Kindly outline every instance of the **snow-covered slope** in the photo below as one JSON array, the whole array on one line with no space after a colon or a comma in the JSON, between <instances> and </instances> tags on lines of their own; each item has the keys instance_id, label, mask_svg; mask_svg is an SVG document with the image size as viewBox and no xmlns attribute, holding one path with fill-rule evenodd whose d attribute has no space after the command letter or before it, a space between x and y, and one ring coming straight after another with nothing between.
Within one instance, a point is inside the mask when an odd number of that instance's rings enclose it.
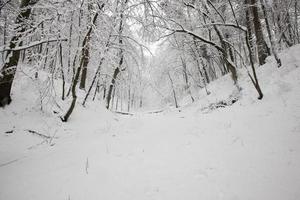
<instances>
[{"instance_id":1,"label":"snow-covered slope","mask_svg":"<svg viewBox=\"0 0 300 200\"><path fill-rule=\"evenodd\" d=\"M271 57L267 64L258 69L258 75L265 98L261 101L257 100L257 95L250 81L243 71L240 72L240 84L243 89L239 101L230 106L213 110L203 109L211 104L228 98L235 90L229 77L225 77L208 85L211 95L207 96L204 91L198 101L181 109L181 112L165 112L157 114L137 114L133 116L117 116L110 113L97 103L90 104L87 108L77 107L71 121L65 125L54 114L39 111L28 93L30 89L22 88L22 85L16 85L16 95L12 105L0 111L0 200L31 199L61 199L82 200L86 199L125 200L160 199L167 200L198 199L235 200L241 199L258 200L296 200L300 198L300 58L300 46L296 46L280 54L284 65L279 70Z\"/></svg>"}]
</instances>

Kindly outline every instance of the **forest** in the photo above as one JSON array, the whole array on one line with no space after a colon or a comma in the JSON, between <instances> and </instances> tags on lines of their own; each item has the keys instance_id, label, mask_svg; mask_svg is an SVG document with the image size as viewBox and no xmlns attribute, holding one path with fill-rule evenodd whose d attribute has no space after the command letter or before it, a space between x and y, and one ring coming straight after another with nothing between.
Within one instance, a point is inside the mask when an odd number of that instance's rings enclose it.
<instances>
[{"instance_id":1,"label":"forest","mask_svg":"<svg viewBox=\"0 0 300 200\"><path fill-rule=\"evenodd\" d=\"M40 103L42 108L45 102L58 105L57 95L64 101L71 99L69 108L62 117L62 121L67 121L76 105L78 90L86 96L79 102L83 105L97 98L105 102L106 108L118 111L128 111L141 107L149 101L158 101L157 103L174 103L179 108L178 99L188 94L193 102L197 97L195 91L205 88L207 84L230 73L234 85L239 89L238 76L238 69L246 68L249 78L257 92L258 99L263 99L263 91L260 86L256 72L255 65L264 65L268 56L274 55L277 63L277 67L281 67L281 61L278 55L278 51L299 43L298 12L299 8L298 1L294 0L289 2L277 0L273 2L263 0L227 1L150 1L146 0L138 1L35 1L25 0L20 2L16 1L5 1L1 3L1 41L3 45L1 57L0 101L2 108L12 101L11 95L18 64L27 65L26 72L32 79L37 79L41 73L48 77L39 83ZM145 99L144 91L151 91L159 95L158 99ZM59 91L54 91L55 80L59 80L60 87ZM152 52L154 48L158 51Z\"/></svg>"},{"instance_id":2,"label":"forest","mask_svg":"<svg viewBox=\"0 0 300 200\"><path fill-rule=\"evenodd\" d=\"M26 199L191 199L299 199L300 179L299 175L300 163L300 100L300 0L0 0L0 180L0 199L21 199L23 191ZM41 181L46 185L40 185L35 181ZM12 191L15 186L20 193ZM82 168L80 174L75 167ZM97 191L97 185L103 188ZM22 170L28 169L27 175ZM188 167L181 162L189 163Z\"/></svg>"}]
</instances>

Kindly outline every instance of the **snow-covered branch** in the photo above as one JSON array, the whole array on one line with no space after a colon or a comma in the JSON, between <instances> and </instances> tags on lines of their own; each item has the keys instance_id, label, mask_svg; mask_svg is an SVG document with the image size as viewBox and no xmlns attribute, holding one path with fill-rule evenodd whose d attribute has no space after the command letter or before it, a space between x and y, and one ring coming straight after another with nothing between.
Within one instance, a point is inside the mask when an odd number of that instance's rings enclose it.
<instances>
[{"instance_id":1,"label":"snow-covered branch","mask_svg":"<svg viewBox=\"0 0 300 200\"><path fill-rule=\"evenodd\" d=\"M5 47L1 49L0 48L0 52L13 51L17 51L24 50L40 45L46 43L57 42L68 41L68 39L46 39L48 40L44 40L33 42L27 45L16 47L12 49Z\"/></svg>"}]
</instances>

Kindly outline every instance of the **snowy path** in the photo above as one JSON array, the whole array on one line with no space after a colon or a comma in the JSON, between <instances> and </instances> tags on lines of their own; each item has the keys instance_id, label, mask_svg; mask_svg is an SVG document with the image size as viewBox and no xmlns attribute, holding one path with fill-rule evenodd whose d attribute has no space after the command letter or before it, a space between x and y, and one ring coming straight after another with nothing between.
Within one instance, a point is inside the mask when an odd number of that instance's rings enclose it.
<instances>
[{"instance_id":1,"label":"snowy path","mask_svg":"<svg viewBox=\"0 0 300 200\"><path fill-rule=\"evenodd\" d=\"M300 200L300 73L299 46L281 55L286 66L275 70L272 63L260 68L259 75L265 97L261 102L255 99L256 94L249 79L245 75L241 82L243 87L241 99L232 106L215 110L209 113L203 113L200 108L208 103L226 99L231 93L232 81L226 77L208 85L213 93L184 108L182 112L167 112L159 114L137 114L132 117L128 116L117 117L109 112L97 101L84 108L78 105L71 121L64 124L52 114L41 113L35 106L34 100L27 90L20 89L23 93L7 108L0 110L0 200ZM43 139L29 133L27 129L33 129L41 133L58 136L58 138L47 144Z\"/></svg>"},{"instance_id":2,"label":"snowy path","mask_svg":"<svg viewBox=\"0 0 300 200\"><path fill-rule=\"evenodd\" d=\"M64 199L79 200L89 199L122 200L149 200L153 199L172 200L226 199L230 200L247 199L275 199L295 200L300 198L300 154L299 119L297 113L289 120L290 124L279 125L290 114L289 110L269 108L262 112L259 119L254 113L262 108L257 106L251 108L252 112L246 111L241 112L232 108L230 112L222 111L209 114L199 114L183 113L155 115L142 115L120 118L118 127L112 128L107 132L83 133L58 140L54 146L43 145L30 149L16 151L10 156L19 159L0 166L0 200ZM2 156L9 154L8 150L1 153L1 163L9 162ZM272 127L262 126L270 121L274 122ZM13 136L5 137L9 145L9 140L14 141ZM281 116L274 113L280 112Z\"/></svg>"}]
</instances>

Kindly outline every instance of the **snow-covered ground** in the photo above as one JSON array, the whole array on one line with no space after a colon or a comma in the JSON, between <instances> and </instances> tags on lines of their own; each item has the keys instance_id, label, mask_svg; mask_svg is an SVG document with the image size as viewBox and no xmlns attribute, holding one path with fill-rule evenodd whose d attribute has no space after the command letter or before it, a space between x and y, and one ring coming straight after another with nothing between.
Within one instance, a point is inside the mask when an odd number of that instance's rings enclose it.
<instances>
[{"instance_id":1,"label":"snow-covered ground","mask_svg":"<svg viewBox=\"0 0 300 200\"><path fill-rule=\"evenodd\" d=\"M97 103L89 104L86 109L78 105L70 122L65 124L51 114L41 113L37 108L33 109L32 97L28 97L28 91L20 86L15 86L19 91L10 107L0 110L0 200L7 200L59 200L91 200L95 199L114 200L184 200L296 200L300 199L300 51L300 45L282 53L283 67L277 70L273 60L258 69L258 74L265 97L261 102L256 99L257 95L245 73L241 72L240 84L243 89L239 101L231 106L210 111L204 108L211 103L227 98L235 90L229 77L225 77L212 83L209 87L211 95L207 96L201 93L198 101L182 108L181 112L171 111L155 114L137 113L133 116L122 116L110 113ZM36 133L46 135L40 137Z\"/></svg>"}]
</instances>

